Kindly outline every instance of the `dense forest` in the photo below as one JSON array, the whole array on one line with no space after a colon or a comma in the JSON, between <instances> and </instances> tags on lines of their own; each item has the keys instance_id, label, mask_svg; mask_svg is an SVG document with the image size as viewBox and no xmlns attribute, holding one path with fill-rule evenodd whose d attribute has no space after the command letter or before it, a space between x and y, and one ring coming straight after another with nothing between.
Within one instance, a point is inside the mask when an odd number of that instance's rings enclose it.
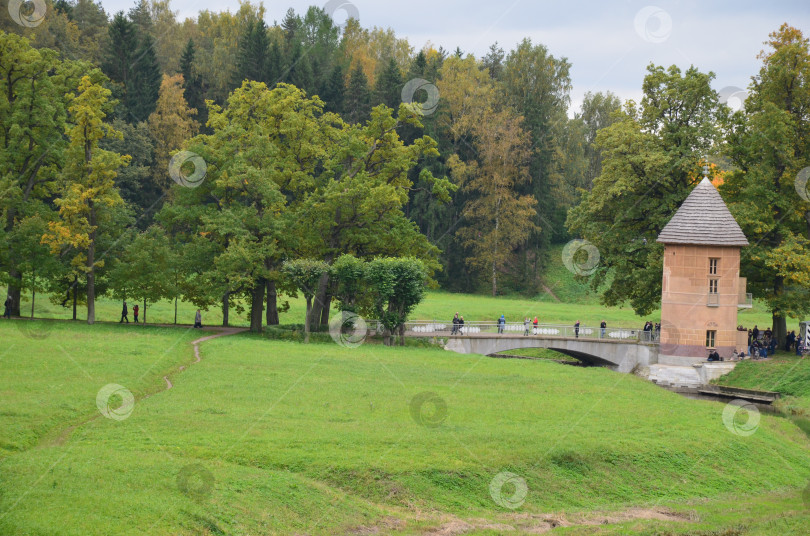
<instances>
[{"instance_id":1,"label":"dense forest","mask_svg":"<svg viewBox=\"0 0 810 536\"><path fill-rule=\"evenodd\" d=\"M354 18L339 26L320 6L286 14L271 26L263 5L244 2L235 13L205 11L181 22L167 0L142 0L125 13L109 14L94 0L27 3L17 16L0 9L2 153L2 271L17 315L22 288L46 292L63 305L86 303L90 322L96 294L149 300L182 298L201 306L249 306L254 327L277 322L283 298L300 291L282 267L294 259L317 259L330 264L345 253L361 258L414 257L438 285L448 290L535 293L542 287L542 268L552 245L583 237L598 247L602 261L589 277L608 305L629 301L637 311L647 312L659 302L661 253L655 236L698 179L708 156L714 177L753 245L747 274L758 297L768 300L776 319L808 311L810 203L793 191L793 177L809 164L810 56L806 38L788 24L772 34L743 111L729 110L710 86L714 74L649 65L642 102L622 102L612 93L587 93L580 110L570 111L571 77L569 60L526 38L508 53L495 42L484 57L426 46L418 50L390 29L362 27ZM314 290L312 318L326 323L335 286L323 272Z\"/></svg>"}]
</instances>

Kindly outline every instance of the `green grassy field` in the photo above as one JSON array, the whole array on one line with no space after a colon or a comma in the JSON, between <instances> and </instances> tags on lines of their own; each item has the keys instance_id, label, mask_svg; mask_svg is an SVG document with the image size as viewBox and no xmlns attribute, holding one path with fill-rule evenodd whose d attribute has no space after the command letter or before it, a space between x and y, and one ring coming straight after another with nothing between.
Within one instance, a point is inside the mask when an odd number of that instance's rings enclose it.
<instances>
[{"instance_id":1,"label":"green grassy field","mask_svg":"<svg viewBox=\"0 0 810 536\"><path fill-rule=\"evenodd\" d=\"M687 399L632 376L541 361L495 359L452 354L435 348L390 348L368 343L354 349L334 345L269 341L242 333L201 343L201 363L194 363L190 341L201 332L183 329L36 322L21 328L16 321L0 322L0 332L6 351L0 357L0 420L3 448L0 452L0 534L235 534L527 534L556 522L555 534L798 534L810 524L810 503L800 495L810 479L810 440L788 419L765 414L751 436L733 435L723 422L724 404ZM130 414L121 420L101 417L96 398L100 389L111 382L126 387L136 398ZM162 375L169 375L174 387L166 391ZM120 401L113 396L108 406L113 412ZM502 485L504 471L516 475Z\"/></svg>"}]
</instances>

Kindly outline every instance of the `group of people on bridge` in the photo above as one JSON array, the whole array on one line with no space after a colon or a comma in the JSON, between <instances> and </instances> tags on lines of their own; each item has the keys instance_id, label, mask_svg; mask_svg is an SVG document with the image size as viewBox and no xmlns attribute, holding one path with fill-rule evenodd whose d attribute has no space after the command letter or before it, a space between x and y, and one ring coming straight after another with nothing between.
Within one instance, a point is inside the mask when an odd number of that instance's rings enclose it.
<instances>
[{"instance_id":1,"label":"group of people on bridge","mask_svg":"<svg viewBox=\"0 0 810 536\"><path fill-rule=\"evenodd\" d=\"M533 320L528 317L524 317L523 325L524 329L523 336L535 335L539 334L538 327L540 326L539 319L536 315ZM452 326L451 335L464 334L463 328L465 323L463 317L457 311L452 320ZM504 334L506 327L506 321L505 316L503 313L496 321L498 334ZM607 327L606 321L602 320L600 324L599 338L604 338L606 333ZM573 330L575 338L579 338L580 330L580 322L578 319L573 326Z\"/></svg>"}]
</instances>

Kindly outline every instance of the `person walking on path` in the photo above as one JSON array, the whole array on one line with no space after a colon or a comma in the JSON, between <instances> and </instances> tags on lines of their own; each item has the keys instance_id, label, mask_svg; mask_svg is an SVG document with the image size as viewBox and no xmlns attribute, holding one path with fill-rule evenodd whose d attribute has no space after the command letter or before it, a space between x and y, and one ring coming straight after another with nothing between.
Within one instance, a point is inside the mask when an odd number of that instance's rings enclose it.
<instances>
[{"instance_id":1,"label":"person walking on path","mask_svg":"<svg viewBox=\"0 0 810 536\"><path fill-rule=\"evenodd\" d=\"M139 322L138 318L139 312L139 306L136 304L135 304L132 309L133 310L134 322L134 323L138 323Z\"/></svg>"},{"instance_id":2,"label":"person walking on path","mask_svg":"<svg viewBox=\"0 0 810 536\"><path fill-rule=\"evenodd\" d=\"M530 319L527 317L525 317L524 322L524 336L528 336L531 323Z\"/></svg>"},{"instance_id":3,"label":"person walking on path","mask_svg":"<svg viewBox=\"0 0 810 536\"><path fill-rule=\"evenodd\" d=\"M118 323L123 323L125 319L127 323L129 323L128 314L128 309L126 301L124 301L123 304L121 319Z\"/></svg>"},{"instance_id":4,"label":"person walking on path","mask_svg":"<svg viewBox=\"0 0 810 536\"><path fill-rule=\"evenodd\" d=\"M11 313L12 301L10 296L7 296L7 298L4 303L4 307L5 307L4 311L3 316L10 320L11 316Z\"/></svg>"},{"instance_id":5,"label":"person walking on path","mask_svg":"<svg viewBox=\"0 0 810 536\"><path fill-rule=\"evenodd\" d=\"M578 320L574 323L575 338L578 338L580 325L580 321Z\"/></svg>"},{"instance_id":6,"label":"person walking on path","mask_svg":"<svg viewBox=\"0 0 810 536\"><path fill-rule=\"evenodd\" d=\"M194 328L201 328L203 327L201 321L201 312L198 308L196 311L195 317Z\"/></svg>"},{"instance_id":7,"label":"person walking on path","mask_svg":"<svg viewBox=\"0 0 810 536\"><path fill-rule=\"evenodd\" d=\"M452 328L451 335L457 334L458 330L458 325L459 315L457 311L455 315L453 318L452 322L453 326Z\"/></svg>"},{"instance_id":8,"label":"person walking on path","mask_svg":"<svg viewBox=\"0 0 810 536\"><path fill-rule=\"evenodd\" d=\"M605 337L606 327L606 323L603 319L600 324L600 338L604 338Z\"/></svg>"},{"instance_id":9,"label":"person walking on path","mask_svg":"<svg viewBox=\"0 0 810 536\"><path fill-rule=\"evenodd\" d=\"M502 314L498 320L498 331L499 335L504 333L505 321L505 316Z\"/></svg>"}]
</instances>

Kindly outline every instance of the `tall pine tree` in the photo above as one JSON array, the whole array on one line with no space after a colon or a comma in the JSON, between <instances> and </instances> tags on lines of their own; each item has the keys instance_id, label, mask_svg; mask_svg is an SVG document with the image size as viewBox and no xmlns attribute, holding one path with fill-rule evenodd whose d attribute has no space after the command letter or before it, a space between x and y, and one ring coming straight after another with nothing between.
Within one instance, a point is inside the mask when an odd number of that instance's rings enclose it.
<instances>
[{"instance_id":1,"label":"tall pine tree","mask_svg":"<svg viewBox=\"0 0 810 536\"><path fill-rule=\"evenodd\" d=\"M204 102L205 98L205 91L202 78L197 69L195 61L196 49L193 39L189 39L181 57L180 63L181 73L183 76L183 84L184 94L189 107L197 111L197 119L203 128L207 122L208 112Z\"/></svg>"},{"instance_id":2,"label":"tall pine tree","mask_svg":"<svg viewBox=\"0 0 810 536\"><path fill-rule=\"evenodd\" d=\"M345 89L345 81L342 67L337 64L332 71L319 95L326 102L325 111L342 114L344 110Z\"/></svg>"},{"instance_id":3,"label":"tall pine tree","mask_svg":"<svg viewBox=\"0 0 810 536\"><path fill-rule=\"evenodd\" d=\"M155 52L153 38L148 34L141 36L140 45L137 51L132 67L132 74L126 86L127 96L128 122L135 122L146 121L155 108L159 93L162 76Z\"/></svg>"},{"instance_id":4,"label":"tall pine tree","mask_svg":"<svg viewBox=\"0 0 810 536\"><path fill-rule=\"evenodd\" d=\"M270 45L265 22L261 20L249 22L239 42L238 56L234 81L234 86L239 88L244 80L250 80L262 82L269 82L268 67L270 56Z\"/></svg>"},{"instance_id":5,"label":"tall pine tree","mask_svg":"<svg viewBox=\"0 0 810 536\"><path fill-rule=\"evenodd\" d=\"M359 62L352 71L350 77L349 82L344 101L344 119L350 123L363 123L370 117L371 103L371 94L368 85L368 80Z\"/></svg>"},{"instance_id":6,"label":"tall pine tree","mask_svg":"<svg viewBox=\"0 0 810 536\"><path fill-rule=\"evenodd\" d=\"M140 35L152 34L153 28L153 21L150 12L150 6L148 0L141 0L135 7L131 8L128 14L129 19L134 25Z\"/></svg>"},{"instance_id":7,"label":"tall pine tree","mask_svg":"<svg viewBox=\"0 0 810 536\"><path fill-rule=\"evenodd\" d=\"M138 39L136 27L131 21L124 16L123 12L117 12L109 26L108 33L110 42L102 66L104 73L114 82L126 87L130 79L132 61L135 56L138 45Z\"/></svg>"},{"instance_id":8,"label":"tall pine tree","mask_svg":"<svg viewBox=\"0 0 810 536\"><path fill-rule=\"evenodd\" d=\"M397 110L401 101L401 95L403 83L401 72L393 56L386 64L384 68L377 78L375 85L373 105L384 104L392 109Z\"/></svg>"}]
</instances>

